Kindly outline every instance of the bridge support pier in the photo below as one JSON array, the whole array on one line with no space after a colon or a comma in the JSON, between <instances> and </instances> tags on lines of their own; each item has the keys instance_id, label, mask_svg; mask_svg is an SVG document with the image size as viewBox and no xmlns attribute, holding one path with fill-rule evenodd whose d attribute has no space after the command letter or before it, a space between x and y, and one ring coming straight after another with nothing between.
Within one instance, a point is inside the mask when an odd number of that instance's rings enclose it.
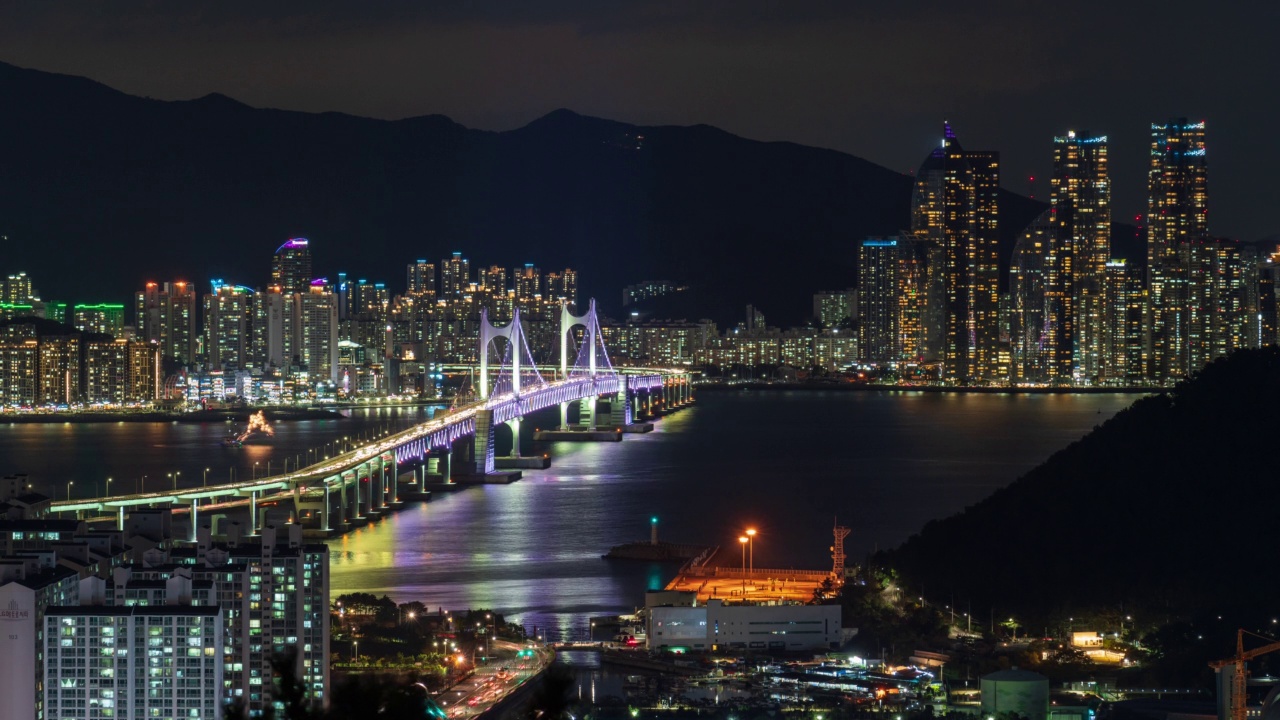
<instances>
[{"instance_id":1,"label":"bridge support pier","mask_svg":"<svg viewBox=\"0 0 1280 720\"><path fill-rule=\"evenodd\" d=\"M584 426L591 430L596 430L596 409L595 407L597 398L593 396L581 398L579 406L580 410L579 419L579 424Z\"/></svg>"},{"instance_id":2,"label":"bridge support pier","mask_svg":"<svg viewBox=\"0 0 1280 720\"><path fill-rule=\"evenodd\" d=\"M125 529L125 509L123 505L117 507L117 530L122 531Z\"/></svg>"},{"instance_id":3,"label":"bridge support pier","mask_svg":"<svg viewBox=\"0 0 1280 720\"><path fill-rule=\"evenodd\" d=\"M339 474L337 506L337 528L341 531L345 531L346 526L346 474Z\"/></svg>"},{"instance_id":4,"label":"bridge support pier","mask_svg":"<svg viewBox=\"0 0 1280 720\"><path fill-rule=\"evenodd\" d=\"M324 502L321 513L321 522L322 528L326 533L332 530L329 520L331 501L330 488L327 479L323 482L324 488Z\"/></svg>"},{"instance_id":5,"label":"bridge support pier","mask_svg":"<svg viewBox=\"0 0 1280 720\"><path fill-rule=\"evenodd\" d=\"M627 395L627 391L624 383L624 387L618 391L614 398L611 399L610 406L609 425L616 427L625 427L631 424L632 420L632 416L630 404L630 400Z\"/></svg>"},{"instance_id":6,"label":"bridge support pier","mask_svg":"<svg viewBox=\"0 0 1280 720\"><path fill-rule=\"evenodd\" d=\"M198 513L199 502L198 498L191 498L190 505L189 519L190 523L189 541L193 543L197 541Z\"/></svg>"},{"instance_id":7,"label":"bridge support pier","mask_svg":"<svg viewBox=\"0 0 1280 720\"><path fill-rule=\"evenodd\" d=\"M433 456L427 458L424 468L424 474L423 483L420 489L425 489L425 474L431 473L440 475L443 484L452 484L452 451L450 447L440 451L439 456Z\"/></svg>"},{"instance_id":8,"label":"bridge support pier","mask_svg":"<svg viewBox=\"0 0 1280 720\"><path fill-rule=\"evenodd\" d=\"M515 458L520 458L520 436L521 418L517 417L505 422L512 432L512 446L511 451L508 457Z\"/></svg>"},{"instance_id":9,"label":"bridge support pier","mask_svg":"<svg viewBox=\"0 0 1280 720\"><path fill-rule=\"evenodd\" d=\"M475 430L473 438L473 462L470 474L479 475L491 474L495 469L494 458L495 454L494 419L492 410L478 410L475 414Z\"/></svg>"},{"instance_id":10,"label":"bridge support pier","mask_svg":"<svg viewBox=\"0 0 1280 720\"><path fill-rule=\"evenodd\" d=\"M258 529L257 491L250 491L250 521L249 526L250 530L249 535L258 535Z\"/></svg>"},{"instance_id":11,"label":"bridge support pier","mask_svg":"<svg viewBox=\"0 0 1280 720\"><path fill-rule=\"evenodd\" d=\"M562 402L560 405L560 430L568 430L568 411L570 403L566 402Z\"/></svg>"}]
</instances>

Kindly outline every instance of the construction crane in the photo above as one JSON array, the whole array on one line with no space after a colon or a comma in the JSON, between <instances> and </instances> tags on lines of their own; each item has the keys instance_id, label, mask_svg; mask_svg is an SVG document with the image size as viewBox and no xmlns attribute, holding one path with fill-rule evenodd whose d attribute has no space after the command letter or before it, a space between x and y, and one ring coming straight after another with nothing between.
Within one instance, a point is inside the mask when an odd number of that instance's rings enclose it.
<instances>
[{"instance_id":1,"label":"construction crane","mask_svg":"<svg viewBox=\"0 0 1280 720\"><path fill-rule=\"evenodd\" d=\"M1224 668L1232 667L1234 671L1232 678L1229 702L1229 720L1247 720L1246 695L1247 674L1246 661L1280 649L1280 642L1268 637L1238 629L1236 654L1232 657L1208 663L1220 674ZM1268 644L1248 650L1244 649L1244 638L1246 634L1268 641ZM1219 683L1219 689L1223 684Z\"/></svg>"}]
</instances>

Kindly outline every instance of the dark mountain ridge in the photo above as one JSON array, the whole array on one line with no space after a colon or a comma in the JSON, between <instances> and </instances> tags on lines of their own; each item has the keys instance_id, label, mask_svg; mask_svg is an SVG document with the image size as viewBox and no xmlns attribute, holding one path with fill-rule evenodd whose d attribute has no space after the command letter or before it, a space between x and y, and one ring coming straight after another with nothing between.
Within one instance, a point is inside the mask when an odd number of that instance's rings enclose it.
<instances>
[{"instance_id":1,"label":"dark mountain ridge","mask_svg":"<svg viewBox=\"0 0 1280 720\"><path fill-rule=\"evenodd\" d=\"M1280 582L1269 565L1275 545L1275 508L1280 506L1280 487L1274 480L1275 457L1268 438L1280 435L1280 348L1241 351L1213 363L1169 393L1143 398L1008 486L955 516L931 522L897 549L883 554L879 561L899 572L909 587L921 587L995 613L1070 614L1101 607L1180 611L1273 606Z\"/></svg>"},{"instance_id":2,"label":"dark mountain ridge","mask_svg":"<svg viewBox=\"0 0 1280 720\"><path fill-rule=\"evenodd\" d=\"M470 130L438 114L387 122L332 112L319 114L254 108L217 93L187 101L161 101L127 95L87 79L0 65L0 228L5 272L29 271L46 298L77 302L122 299L147 280L222 278L250 285L266 284L272 250L288 236L311 237L317 276L342 271L402 290L405 265L417 258L438 259L459 250L477 265L535 263L545 271L569 266L580 270L583 295L596 296L607 313L619 311L621 287L644 279L667 279L695 286L698 305L671 309L684 315L737 323L747 302L760 307L774 324L789 325L809 317L812 292L856 284L856 242L869 235L891 235L907 224L912 178L844 153L786 143L750 141L709 126L641 127L558 110L510 132ZM1045 206L1005 192L1002 219L1005 263L1017 233Z\"/></svg>"}]
</instances>

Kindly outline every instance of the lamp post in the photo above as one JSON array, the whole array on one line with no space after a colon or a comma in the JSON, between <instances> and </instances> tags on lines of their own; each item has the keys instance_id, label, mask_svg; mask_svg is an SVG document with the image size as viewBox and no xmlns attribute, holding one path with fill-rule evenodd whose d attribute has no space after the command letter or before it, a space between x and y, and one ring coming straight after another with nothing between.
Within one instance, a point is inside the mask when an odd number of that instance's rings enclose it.
<instances>
[{"instance_id":1,"label":"lamp post","mask_svg":"<svg viewBox=\"0 0 1280 720\"><path fill-rule=\"evenodd\" d=\"M254 464L251 475L251 480L256 480L256 474L257 468L259 464L259 461L255 461Z\"/></svg>"},{"instance_id":2,"label":"lamp post","mask_svg":"<svg viewBox=\"0 0 1280 720\"><path fill-rule=\"evenodd\" d=\"M110 498L111 488L111 483L113 482L113 478L108 477L106 480L106 487L105 496Z\"/></svg>"},{"instance_id":3,"label":"lamp post","mask_svg":"<svg viewBox=\"0 0 1280 720\"><path fill-rule=\"evenodd\" d=\"M177 491L177 486L179 478L181 471L175 471L173 478L173 490Z\"/></svg>"},{"instance_id":4,"label":"lamp post","mask_svg":"<svg viewBox=\"0 0 1280 720\"><path fill-rule=\"evenodd\" d=\"M742 572L743 576L742 585L742 591L744 598L746 594L745 586L746 572L746 552L749 539L747 536L740 536L739 540L742 552Z\"/></svg>"},{"instance_id":5,"label":"lamp post","mask_svg":"<svg viewBox=\"0 0 1280 720\"><path fill-rule=\"evenodd\" d=\"M67 500L69 501L71 498L71 488L74 484L74 481L67 481Z\"/></svg>"},{"instance_id":6,"label":"lamp post","mask_svg":"<svg viewBox=\"0 0 1280 720\"><path fill-rule=\"evenodd\" d=\"M756 529L752 528L747 528L746 533L749 539L749 563L748 568L752 575L754 571L753 554L754 537L757 533Z\"/></svg>"},{"instance_id":7,"label":"lamp post","mask_svg":"<svg viewBox=\"0 0 1280 720\"><path fill-rule=\"evenodd\" d=\"M206 467L203 472L202 483L202 487L207 487L207 478L210 468Z\"/></svg>"},{"instance_id":8,"label":"lamp post","mask_svg":"<svg viewBox=\"0 0 1280 720\"><path fill-rule=\"evenodd\" d=\"M359 656L358 653L358 640L353 640L354 652L354 661L358 661Z\"/></svg>"}]
</instances>

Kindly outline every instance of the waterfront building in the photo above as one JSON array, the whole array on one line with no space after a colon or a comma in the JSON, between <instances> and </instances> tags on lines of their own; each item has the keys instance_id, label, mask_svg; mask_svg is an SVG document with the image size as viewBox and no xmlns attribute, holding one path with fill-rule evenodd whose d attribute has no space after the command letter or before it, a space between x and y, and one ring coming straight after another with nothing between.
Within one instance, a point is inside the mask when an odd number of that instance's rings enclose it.
<instances>
[{"instance_id":1,"label":"waterfront building","mask_svg":"<svg viewBox=\"0 0 1280 720\"><path fill-rule=\"evenodd\" d=\"M1102 288L1103 322L1101 336L1101 361L1098 378L1099 384L1117 386L1133 386L1141 384L1146 378L1146 351L1143 334L1143 324L1146 313L1146 295L1141 271L1122 260L1111 260L1105 266Z\"/></svg>"},{"instance_id":2,"label":"waterfront building","mask_svg":"<svg viewBox=\"0 0 1280 720\"><path fill-rule=\"evenodd\" d=\"M295 348L301 364L306 367L313 381L337 383L338 357L338 320L337 297L333 293L325 291L322 283L311 287L309 292L295 296L297 300L295 322Z\"/></svg>"},{"instance_id":3,"label":"waterfront building","mask_svg":"<svg viewBox=\"0 0 1280 720\"><path fill-rule=\"evenodd\" d=\"M823 291L813 294L813 314L822 328L852 327L852 323L859 318L857 291L856 287L840 291Z\"/></svg>"},{"instance_id":4,"label":"waterfront building","mask_svg":"<svg viewBox=\"0 0 1280 720\"><path fill-rule=\"evenodd\" d=\"M1182 354L1175 362L1184 375L1189 375L1215 359L1247 346L1247 324L1256 314L1256 307L1248 307L1250 295L1247 289L1248 268L1253 264L1253 256L1238 242L1228 239L1202 237L1181 242L1177 263L1185 270L1186 276L1181 345Z\"/></svg>"},{"instance_id":5,"label":"waterfront building","mask_svg":"<svg viewBox=\"0 0 1280 720\"><path fill-rule=\"evenodd\" d=\"M436 269L435 264L423 259L420 259L413 263L409 264L407 274L407 293L411 296L429 301L435 300L436 292Z\"/></svg>"},{"instance_id":6,"label":"waterfront building","mask_svg":"<svg viewBox=\"0 0 1280 720\"><path fill-rule=\"evenodd\" d=\"M993 151L966 151L960 146L950 125L945 123L943 141L922 164L916 176L912 202L912 234L936 243L942 252L944 299L942 306L943 334L942 362L944 380L954 384L982 383L999 378L998 333L999 232L998 224L999 154Z\"/></svg>"},{"instance_id":7,"label":"waterfront building","mask_svg":"<svg viewBox=\"0 0 1280 720\"><path fill-rule=\"evenodd\" d=\"M77 304L72 306L72 325L83 332L111 335L113 337L122 337L124 327L124 305L120 304L98 303L100 304Z\"/></svg>"},{"instance_id":8,"label":"waterfront building","mask_svg":"<svg viewBox=\"0 0 1280 720\"><path fill-rule=\"evenodd\" d=\"M440 296L447 300L459 298L463 295L470 283L470 265L469 260L462 257L460 252L454 252L450 257L441 261L441 279Z\"/></svg>"},{"instance_id":9,"label":"waterfront building","mask_svg":"<svg viewBox=\"0 0 1280 720\"><path fill-rule=\"evenodd\" d=\"M221 718L224 657L223 617L218 607L172 606L155 607L70 606L50 607L43 618L45 713L48 718L82 718L86 720L104 720L115 718Z\"/></svg>"},{"instance_id":10,"label":"waterfront building","mask_svg":"<svg viewBox=\"0 0 1280 720\"><path fill-rule=\"evenodd\" d=\"M691 365L707 345L708 339L716 336L715 324L705 320L698 322L654 320L638 323L601 325L601 333L605 346L609 348L610 358L615 365L679 367Z\"/></svg>"},{"instance_id":11,"label":"waterfront building","mask_svg":"<svg viewBox=\"0 0 1280 720\"><path fill-rule=\"evenodd\" d=\"M859 317L858 342L862 360L875 363L919 362L930 353L931 322L937 318L930 312L934 273L938 256L933 241L908 235L887 238L869 238L863 241L859 250L860 279L857 292Z\"/></svg>"},{"instance_id":12,"label":"waterfront building","mask_svg":"<svg viewBox=\"0 0 1280 720\"><path fill-rule=\"evenodd\" d=\"M1054 137L1049 219L1051 229L1049 251L1045 267L1046 325L1050 330L1045 340L1045 365L1050 381L1068 384L1094 382L1100 369L1102 315L1101 308L1102 280L1110 253L1111 214L1107 151L1107 137L1069 131L1065 136Z\"/></svg>"},{"instance_id":13,"label":"waterfront building","mask_svg":"<svg viewBox=\"0 0 1280 720\"><path fill-rule=\"evenodd\" d=\"M189 283L178 281L161 285L155 282L146 282L145 289L135 294L135 323L137 335L140 339L157 344L165 357L173 358L184 364L194 362L198 338L196 326L196 297L194 289Z\"/></svg>"},{"instance_id":14,"label":"waterfront building","mask_svg":"<svg viewBox=\"0 0 1280 720\"><path fill-rule=\"evenodd\" d=\"M260 295L256 306L262 309L256 313L254 328L259 355L258 362L265 367L286 368L297 363L298 293L283 293L278 286L272 286Z\"/></svg>"},{"instance_id":15,"label":"waterfront building","mask_svg":"<svg viewBox=\"0 0 1280 720\"><path fill-rule=\"evenodd\" d=\"M127 402L129 369L129 342L124 339L103 341L89 341L85 343L85 375L84 402L91 404L103 403L110 404L123 404Z\"/></svg>"},{"instance_id":16,"label":"waterfront building","mask_svg":"<svg viewBox=\"0 0 1280 720\"><path fill-rule=\"evenodd\" d=\"M841 608L837 605L830 605L726 603L714 598L703 605L668 605L648 607L647 645L650 650L667 649L679 647L695 651L788 651L829 650L838 648L842 641Z\"/></svg>"},{"instance_id":17,"label":"waterfront building","mask_svg":"<svg viewBox=\"0 0 1280 720\"><path fill-rule=\"evenodd\" d=\"M69 405L81 402L81 380L82 364L81 351L82 339L79 334L60 336L47 336L39 338L39 369L37 397L37 405Z\"/></svg>"},{"instance_id":18,"label":"waterfront building","mask_svg":"<svg viewBox=\"0 0 1280 720\"><path fill-rule=\"evenodd\" d=\"M1050 237L1051 232L1050 213L1047 209L1023 231L1015 245L1010 264L1009 334L1011 351L1011 381L1015 383L1045 383L1049 378L1043 349L1045 334L1052 336L1053 328L1048 327L1046 311L1046 268L1049 263Z\"/></svg>"},{"instance_id":19,"label":"waterfront building","mask_svg":"<svg viewBox=\"0 0 1280 720\"><path fill-rule=\"evenodd\" d=\"M284 293L306 293L312 277L312 259L308 238L292 238L280 246L274 253L271 274L271 284L280 287Z\"/></svg>"},{"instance_id":20,"label":"waterfront building","mask_svg":"<svg viewBox=\"0 0 1280 720\"><path fill-rule=\"evenodd\" d=\"M253 328L255 293L249 287L226 285L215 279L214 292L204 297L204 355L207 366L216 369L232 369L248 367L251 363L251 352L253 348Z\"/></svg>"},{"instance_id":21,"label":"waterfront building","mask_svg":"<svg viewBox=\"0 0 1280 720\"><path fill-rule=\"evenodd\" d=\"M1171 382L1197 369L1184 364L1190 356L1186 346L1188 291L1188 276L1181 247L1186 242L1208 236L1206 127L1204 122L1192 123L1182 118L1163 124L1153 124L1148 182L1147 257L1149 315L1146 326L1151 378L1158 383Z\"/></svg>"}]
</instances>

